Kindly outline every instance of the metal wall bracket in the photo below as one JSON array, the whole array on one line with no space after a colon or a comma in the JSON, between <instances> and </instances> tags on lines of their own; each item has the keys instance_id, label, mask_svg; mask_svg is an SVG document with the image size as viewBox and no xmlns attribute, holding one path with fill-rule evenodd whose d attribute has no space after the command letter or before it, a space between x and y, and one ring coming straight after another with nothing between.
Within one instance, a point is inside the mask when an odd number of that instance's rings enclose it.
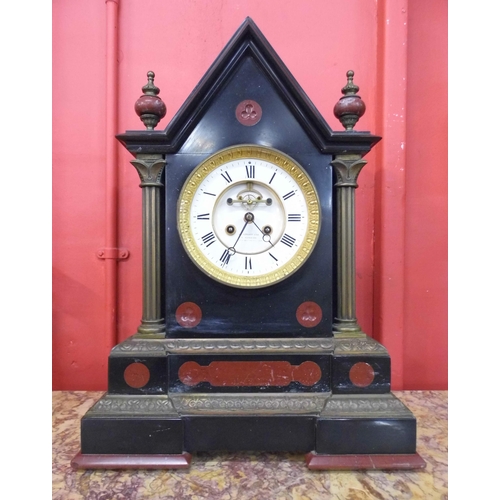
<instances>
[{"instance_id":1,"label":"metal wall bracket","mask_svg":"<svg viewBox=\"0 0 500 500\"><path fill-rule=\"evenodd\" d=\"M129 250L122 248L102 248L97 251L96 254L99 259L111 259L120 260L128 258L130 253Z\"/></svg>"}]
</instances>

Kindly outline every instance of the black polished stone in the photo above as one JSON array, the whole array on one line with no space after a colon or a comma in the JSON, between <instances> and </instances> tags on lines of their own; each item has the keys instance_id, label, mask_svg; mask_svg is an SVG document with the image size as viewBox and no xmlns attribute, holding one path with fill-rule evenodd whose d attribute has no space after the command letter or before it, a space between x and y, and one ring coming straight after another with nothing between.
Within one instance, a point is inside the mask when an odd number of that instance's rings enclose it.
<instances>
[{"instance_id":1,"label":"black polished stone","mask_svg":"<svg viewBox=\"0 0 500 500\"><path fill-rule=\"evenodd\" d=\"M410 454L416 452L416 420L411 418L319 418L317 422L315 451L319 454Z\"/></svg>"},{"instance_id":2,"label":"black polished stone","mask_svg":"<svg viewBox=\"0 0 500 500\"><path fill-rule=\"evenodd\" d=\"M210 417L206 416L192 416L184 418L186 436L185 445L185 450L189 452L200 451L256 451L279 452L306 452L314 449L315 441L315 418L311 416L261 416Z\"/></svg>"},{"instance_id":3,"label":"black polished stone","mask_svg":"<svg viewBox=\"0 0 500 500\"><path fill-rule=\"evenodd\" d=\"M138 415L134 417L100 417L96 416L90 417L86 416L81 419L81 453L86 454L179 454L183 452L184 437L182 420L177 418L147 417Z\"/></svg>"}]
</instances>

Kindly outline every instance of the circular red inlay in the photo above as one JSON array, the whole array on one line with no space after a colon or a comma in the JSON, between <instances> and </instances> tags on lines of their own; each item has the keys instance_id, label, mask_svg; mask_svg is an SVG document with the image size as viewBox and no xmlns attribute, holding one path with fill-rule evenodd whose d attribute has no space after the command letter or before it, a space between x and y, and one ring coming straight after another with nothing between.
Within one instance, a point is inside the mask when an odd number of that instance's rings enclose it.
<instances>
[{"instance_id":1,"label":"circular red inlay","mask_svg":"<svg viewBox=\"0 0 500 500\"><path fill-rule=\"evenodd\" d=\"M193 386L198 384L206 379L206 371L207 367L200 366L199 364L193 361L188 361L190 362L183 363L179 369L178 373L179 379L182 383L189 386Z\"/></svg>"},{"instance_id":2,"label":"circular red inlay","mask_svg":"<svg viewBox=\"0 0 500 500\"><path fill-rule=\"evenodd\" d=\"M310 301L306 301L301 304L297 309L296 313L296 317L299 324L307 328L310 328L318 325L322 318L322 311L320 306L314 302Z\"/></svg>"},{"instance_id":3,"label":"circular red inlay","mask_svg":"<svg viewBox=\"0 0 500 500\"><path fill-rule=\"evenodd\" d=\"M136 362L127 366L124 372L124 378L126 383L131 387L136 388L140 388L145 386L148 382L150 378L150 372L148 368L142 363Z\"/></svg>"},{"instance_id":4,"label":"circular red inlay","mask_svg":"<svg viewBox=\"0 0 500 500\"><path fill-rule=\"evenodd\" d=\"M200 323L202 316L202 312L200 307L196 304L192 302L184 302L177 307L176 314L176 320L181 327L188 328L192 328L196 326Z\"/></svg>"},{"instance_id":5,"label":"circular red inlay","mask_svg":"<svg viewBox=\"0 0 500 500\"><path fill-rule=\"evenodd\" d=\"M351 381L355 386L362 387L367 387L373 382L374 378L374 372L373 367L369 364L365 362L359 362L354 364L351 368L349 372L349 377Z\"/></svg>"},{"instance_id":6,"label":"circular red inlay","mask_svg":"<svg viewBox=\"0 0 500 500\"><path fill-rule=\"evenodd\" d=\"M252 100L244 100L237 105L235 112L236 117L238 121L242 124L246 126L253 126L259 122L262 116L262 108L256 101Z\"/></svg>"},{"instance_id":7,"label":"circular red inlay","mask_svg":"<svg viewBox=\"0 0 500 500\"><path fill-rule=\"evenodd\" d=\"M300 382L302 385L311 386L318 382L321 378L321 370L319 366L314 362L310 361L305 361L298 366L294 368L293 374L294 380Z\"/></svg>"}]
</instances>

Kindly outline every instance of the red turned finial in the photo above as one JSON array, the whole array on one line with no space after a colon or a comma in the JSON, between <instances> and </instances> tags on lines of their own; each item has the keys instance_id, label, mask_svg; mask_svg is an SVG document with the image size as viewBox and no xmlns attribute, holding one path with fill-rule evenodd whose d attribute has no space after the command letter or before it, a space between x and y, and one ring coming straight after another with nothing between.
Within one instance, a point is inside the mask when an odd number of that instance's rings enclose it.
<instances>
[{"instance_id":1,"label":"red turned finial","mask_svg":"<svg viewBox=\"0 0 500 500\"><path fill-rule=\"evenodd\" d=\"M359 87L353 83L354 71L350 70L346 74L348 80L346 86L342 88L342 93L345 95L339 99L333 110L335 117L339 119L346 130L352 130L359 119L364 114L366 107L360 96L356 95L359 90Z\"/></svg>"},{"instance_id":2,"label":"red turned finial","mask_svg":"<svg viewBox=\"0 0 500 500\"><path fill-rule=\"evenodd\" d=\"M148 78L148 83L142 87L143 95L135 102L135 111L145 125L148 130L153 130L161 119L166 115L166 107L163 101L158 96L160 89L154 85L154 79L155 75L153 71L149 71L147 74Z\"/></svg>"}]
</instances>

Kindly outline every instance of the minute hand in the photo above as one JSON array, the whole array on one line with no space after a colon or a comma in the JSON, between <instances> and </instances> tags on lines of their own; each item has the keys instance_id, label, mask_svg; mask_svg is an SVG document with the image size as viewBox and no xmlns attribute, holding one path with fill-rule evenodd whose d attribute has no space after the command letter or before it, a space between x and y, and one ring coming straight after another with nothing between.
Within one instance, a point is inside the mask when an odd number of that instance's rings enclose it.
<instances>
[{"instance_id":1,"label":"minute hand","mask_svg":"<svg viewBox=\"0 0 500 500\"><path fill-rule=\"evenodd\" d=\"M261 233L263 234L263 241L267 241L271 246L275 246L274 245L270 240L270 236L262 231L259 226L255 223L255 219L253 222L254 224ZM267 235L269 238L269 240L266 240L264 239Z\"/></svg>"}]
</instances>

